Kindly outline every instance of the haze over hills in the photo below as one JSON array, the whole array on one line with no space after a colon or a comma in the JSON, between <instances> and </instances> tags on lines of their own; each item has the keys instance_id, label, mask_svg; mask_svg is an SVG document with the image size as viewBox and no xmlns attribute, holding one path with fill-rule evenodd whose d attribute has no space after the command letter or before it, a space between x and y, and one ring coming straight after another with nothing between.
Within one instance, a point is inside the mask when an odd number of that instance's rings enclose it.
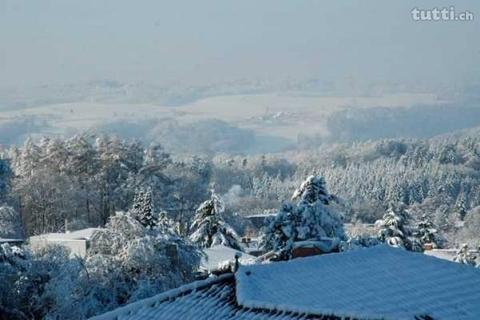
<instances>
[{"instance_id":1,"label":"haze over hills","mask_svg":"<svg viewBox=\"0 0 480 320\"><path fill-rule=\"evenodd\" d=\"M244 83L213 87L206 87L177 90L171 89L155 90L155 86L126 85L114 82L97 82L78 87L58 86L38 88L28 93L4 95L2 107L0 111L0 124L6 129L18 124L15 137L27 135L58 135L65 136L84 131L89 131L118 134L118 136L151 140L153 132L159 132L158 127L165 123L173 123L181 127L211 120L217 120L227 126L250 132L257 141L232 150L227 147L224 151L252 151L262 148L262 141L266 141L269 146L265 151L277 151L297 142L298 136L317 135L324 137L328 135L327 120L332 113L352 108L361 109L376 107L409 107L417 105L438 105L446 103L433 94L409 93L361 96L333 95L327 91L302 83L284 85L283 91L273 91L265 84ZM15 142L14 137L10 138L5 133L2 143Z\"/></svg>"},{"instance_id":2,"label":"haze over hills","mask_svg":"<svg viewBox=\"0 0 480 320\"><path fill-rule=\"evenodd\" d=\"M0 65L0 144L19 143L28 135L70 135L80 131L105 132L152 141L172 139L171 148L185 146L201 151L198 144L212 152L262 152L279 151L297 144L310 145L335 140L345 141L393 137L426 137L477 125L475 107L480 99L480 48L477 40L479 21L430 23L412 21L411 10L420 4L412 0L390 2L353 0L343 4L309 1L243 1L233 4L220 3L208 0L197 3L147 1L142 5L121 1L100 3L88 0L72 4L51 0L41 3L0 0ZM477 2L460 0L455 3L455 10L476 12L480 8ZM435 7L452 6L447 0L427 0L422 5ZM187 132L209 129L208 134L193 138ZM394 121L381 108L396 108ZM469 112L454 112L459 107L468 108ZM431 119L421 125L417 119Z\"/></svg>"}]
</instances>

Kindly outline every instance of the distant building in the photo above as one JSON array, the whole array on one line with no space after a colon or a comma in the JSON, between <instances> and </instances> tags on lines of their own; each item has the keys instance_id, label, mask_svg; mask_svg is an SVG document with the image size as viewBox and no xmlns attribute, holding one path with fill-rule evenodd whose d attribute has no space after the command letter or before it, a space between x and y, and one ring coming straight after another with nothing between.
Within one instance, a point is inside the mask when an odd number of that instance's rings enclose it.
<instances>
[{"instance_id":1,"label":"distant building","mask_svg":"<svg viewBox=\"0 0 480 320\"><path fill-rule=\"evenodd\" d=\"M0 245L3 244L7 243L11 245L16 245L18 246L23 244L24 240L25 239L22 239L0 238Z\"/></svg>"},{"instance_id":2,"label":"distant building","mask_svg":"<svg viewBox=\"0 0 480 320\"><path fill-rule=\"evenodd\" d=\"M480 319L480 269L396 248L381 245L379 246L340 253L327 254L273 263L242 266L234 273L229 273L203 280L133 303L96 317L91 320L138 320L142 319L159 320L181 319L185 320L230 319L314 319L335 320L346 319L457 320L469 320Z\"/></svg>"},{"instance_id":3,"label":"distant building","mask_svg":"<svg viewBox=\"0 0 480 320\"><path fill-rule=\"evenodd\" d=\"M70 249L72 254L78 255L83 257L86 256L91 240L100 228L89 228L65 233L51 233L35 236L29 237L29 243L31 247L35 248L42 247L48 245L54 244L58 245L62 245Z\"/></svg>"},{"instance_id":4,"label":"distant building","mask_svg":"<svg viewBox=\"0 0 480 320\"><path fill-rule=\"evenodd\" d=\"M266 210L265 212L257 214L253 214L245 216L245 219L249 220L256 229L259 230L264 226L267 224L268 220L276 216L277 212L276 210Z\"/></svg>"},{"instance_id":5,"label":"distant building","mask_svg":"<svg viewBox=\"0 0 480 320\"><path fill-rule=\"evenodd\" d=\"M345 231L350 235L356 235L360 234L366 236L376 237L377 233L378 230L376 229L375 224L367 223L345 223L344 226Z\"/></svg>"},{"instance_id":6,"label":"distant building","mask_svg":"<svg viewBox=\"0 0 480 320\"><path fill-rule=\"evenodd\" d=\"M201 261L200 268L208 272L213 272L217 270L222 268L226 263L234 263L237 255L241 264L249 264L255 261L256 257L239 251L232 248L221 245L217 245L203 250L205 254Z\"/></svg>"}]
</instances>

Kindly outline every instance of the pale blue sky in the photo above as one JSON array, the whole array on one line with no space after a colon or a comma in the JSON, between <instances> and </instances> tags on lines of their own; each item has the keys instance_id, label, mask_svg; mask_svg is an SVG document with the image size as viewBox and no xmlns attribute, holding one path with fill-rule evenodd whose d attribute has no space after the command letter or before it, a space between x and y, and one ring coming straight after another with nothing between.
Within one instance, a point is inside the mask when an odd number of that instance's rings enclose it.
<instances>
[{"instance_id":1,"label":"pale blue sky","mask_svg":"<svg viewBox=\"0 0 480 320\"><path fill-rule=\"evenodd\" d=\"M317 78L328 80L351 77L363 81L391 81L410 84L429 82L443 84L455 84L480 80L480 0L423 1L399 0L394 1L376 0L323 1L319 0L214 0L136 1L108 0L0 0L0 85L22 85L77 82L101 79L108 79L130 82L200 84L245 78L274 79L290 77L294 79ZM409 12L413 7L426 8L449 6L453 3L457 11L469 10L475 14L475 22L414 22Z\"/></svg>"}]
</instances>

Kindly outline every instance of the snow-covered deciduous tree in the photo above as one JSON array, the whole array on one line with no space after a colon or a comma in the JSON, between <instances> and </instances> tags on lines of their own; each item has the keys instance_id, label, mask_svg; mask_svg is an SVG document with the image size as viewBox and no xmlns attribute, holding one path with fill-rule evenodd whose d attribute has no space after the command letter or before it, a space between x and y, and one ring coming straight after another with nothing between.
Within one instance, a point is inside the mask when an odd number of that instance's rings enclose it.
<instances>
[{"instance_id":1,"label":"snow-covered deciduous tree","mask_svg":"<svg viewBox=\"0 0 480 320\"><path fill-rule=\"evenodd\" d=\"M193 274L197 270L200 259L200 253L196 247L188 241L176 234L173 227L165 224L148 228L143 225L129 213L120 212L111 217L105 229L100 231L94 235L86 264L91 277L95 277L100 285L100 296L105 295L104 288L109 288L109 293L101 303L110 304L109 308L116 307L110 302L112 295L117 305L137 300L180 285L193 279Z\"/></svg>"},{"instance_id":2,"label":"snow-covered deciduous tree","mask_svg":"<svg viewBox=\"0 0 480 320\"><path fill-rule=\"evenodd\" d=\"M22 225L21 218L18 212L15 211L12 207L8 206L0 206L0 238L21 239L24 237Z\"/></svg>"},{"instance_id":3,"label":"snow-covered deciduous tree","mask_svg":"<svg viewBox=\"0 0 480 320\"><path fill-rule=\"evenodd\" d=\"M20 248L6 244L1 244L0 249L0 317L7 319L28 319L28 318L24 311L20 307L20 303L19 292L16 287L16 283L23 271L27 269L27 263L24 252Z\"/></svg>"},{"instance_id":4,"label":"snow-covered deciduous tree","mask_svg":"<svg viewBox=\"0 0 480 320\"><path fill-rule=\"evenodd\" d=\"M26 248L21 248L5 244L0 247L0 295L0 319L82 319L87 318L102 310L98 308L91 308L90 302L95 299L90 300L88 293L94 284L88 282L89 278L80 258L71 258L69 250L62 246L50 246L32 251Z\"/></svg>"},{"instance_id":5,"label":"snow-covered deciduous tree","mask_svg":"<svg viewBox=\"0 0 480 320\"><path fill-rule=\"evenodd\" d=\"M337 241L344 240L345 236L342 219L329 205L333 198L327 191L324 178L316 176L310 176L301 184L300 188L295 191L293 199L300 199L298 203L294 204L290 203L284 203L276 216L266 228L263 241L265 250L273 250L282 258L289 259L295 242L310 240L319 241L326 238L334 239Z\"/></svg>"},{"instance_id":6,"label":"snow-covered deciduous tree","mask_svg":"<svg viewBox=\"0 0 480 320\"><path fill-rule=\"evenodd\" d=\"M389 209L385 214L382 219L377 221L375 225L378 230L378 236L379 240L393 247L397 247L404 248L411 251L421 251L422 249L420 243L413 237L413 233L409 225L409 217L404 205L400 204L396 206L392 204Z\"/></svg>"},{"instance_id":7,"label":"snow-covered deciduous tree","mask_svg":"<svg viewBox=\"0 0 480 320\"><path fill-rule=\"evenodd\" d=\"M202 203L197 210L190 228L190 240L202 248L208 248L217 245L224 245L238 250L242 250L237 233L223 219L222 214L225 210L223 201L221 200L219 196L212 191L211 198Z\"/></svg>"},{"instance_id":8,"label":"snow-covered deciduous tree","mask_svg":"<svg viewBox=\"0 0 480 320\"><path fill-rule=\"evenodd\" d=\"M456 255L453 260L454 261L463 264L472 265L470 266L475 266L476 262L475 261L475 257L474 255L470 253L469 248L467 244L463 244L456 254Z\"/></svg>"},{"instance_id":9,"label":"snow-covered deciduous tree","mask_svg":"<svg viewBox=\"0 0 480 320\"><path fill-rule=\"evenodd\" d=\"M140 189L136 191L131 211L132 215L146 228L153 228L156 224L156 219L154 215L153 209L152 198L152 194L151 190L146 190Z\"/></svg>"}]
</instances>

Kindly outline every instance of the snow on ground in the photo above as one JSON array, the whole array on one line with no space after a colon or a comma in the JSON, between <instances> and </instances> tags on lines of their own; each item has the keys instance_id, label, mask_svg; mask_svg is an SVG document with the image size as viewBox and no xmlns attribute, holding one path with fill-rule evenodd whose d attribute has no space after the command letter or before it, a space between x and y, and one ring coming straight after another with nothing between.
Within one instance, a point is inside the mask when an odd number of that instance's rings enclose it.
<instances>
[{"instance_id":1,"label":"snow on ground","mask_svg":"<svg viewBox=\"0 0 480 320\"><path fill-rule=\"evenodd\" d=\"M428 314L435 319L470 320L480 319L480 270L471 267L424 255L384 246L336 254L324 255L265 265L242 266L236 274L237 287L236 291L239 304L251 308L266 308L318 314L334 314L338 316L349 316L357 318L414 319L414 316Z\"/></svg>"},{"instance_id":2,"label":"snow on ground","mask_svg":"<svg viewBox=\"0 0 480 320\"><path fill-rule=\"evenodd\" d=\"M424 252L424 254L438 258L443 259L450 261L453 261L454 257L455 258L458 251L458 249L431 249L433 250L428 250Z\"/></svg>"}]
</instances>

